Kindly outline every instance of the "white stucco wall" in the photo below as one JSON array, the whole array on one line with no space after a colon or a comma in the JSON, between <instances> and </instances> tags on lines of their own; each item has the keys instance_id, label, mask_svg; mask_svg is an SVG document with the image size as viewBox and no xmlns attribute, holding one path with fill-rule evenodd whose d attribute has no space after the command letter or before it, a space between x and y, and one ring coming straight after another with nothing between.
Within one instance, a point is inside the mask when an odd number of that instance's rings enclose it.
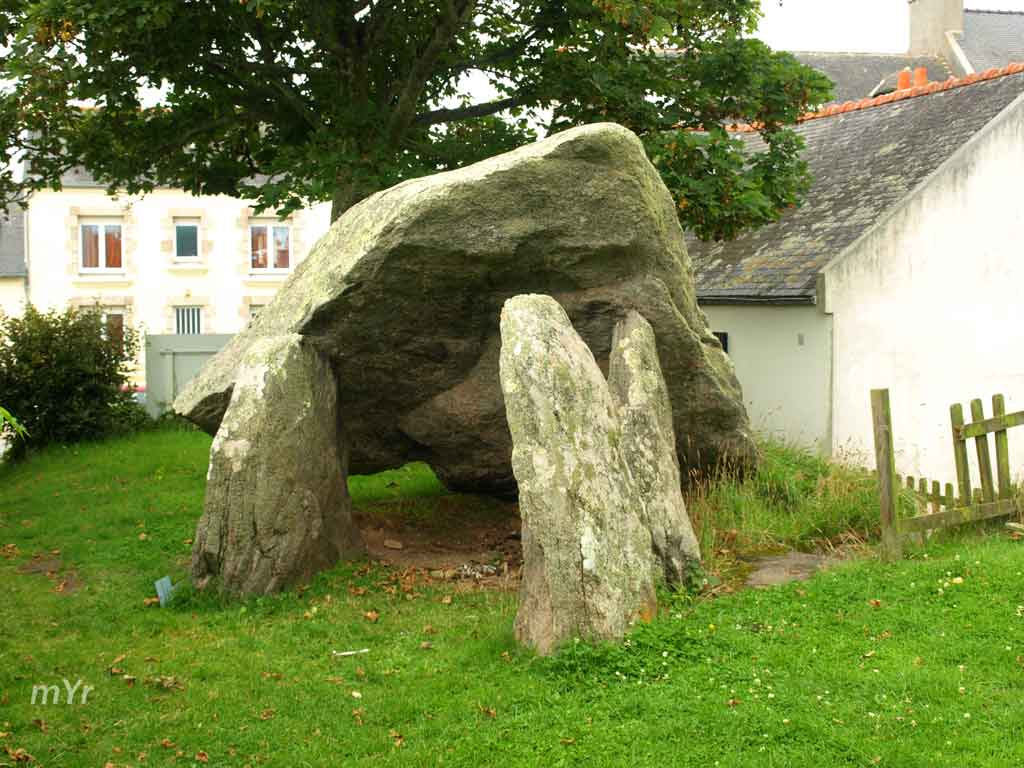
<instances>
[{"instance_id":1,"label":"white stucco wall","mask_svg":"<svg viewBox=\"0 0 1024 768\"><path fill-rule=\"evenodd\" d=\"M61 309L71 305L94 305L123 309L127 322L143 333L175 333L174 306L201 306L203 333L235 333L242 329L249 318L249 305L267 304L288 275L257 273L250 268L249 223L273 219L272 215L255 216L246 201L222 196L197 198L177 190L160 190L144 196L112 198L99 189L65 189L58 192L43 191L32 196L28 212L28 244L31 302L42 309ZM84 274L80 268L79 225L84 218L115 217L122 222L123 274ZM291 265L293 269L330 225L328 204L295 213L288 221L291 227ZM183 263L174 259L174 218L200 218L200 262ZM136 378L144 378L141 369Z\"/></svg>"},{"instance_id":2,"label":"white stucco wall","mask_svg":"<svg viewBox=\"0 0 1024 768\"><path fill-rule=\"evenodd\" d=\"M831 320L815 306L727 305L702 305L712 331L729 333L729 354L734 363L753 427L764 434L826 452L830 447L829 430L831 344Z\"/></svg>"},{"instance_id":3,"label":"white stucco wall","mask_svg":"<svg viewBox=\"0 0 1024 768\"><path fill-rule=\"evenodd\" d=\"M1024 169L1024 101L1019 99L935 172L918 190L825 270L826 309L833 313L835 361L833 446L836 451L852 448L874 462L869 389L887 387L891 391L898 467L901 472L948 482L955 482L949 423L949 404L981 397L990 416L992 394L1004 393L1009 411L1024 410ZM1024 429L1010 432L1011 458L1015 475L1024 474Z\"/></svg>"},{"instance_id":4,"label":"white stucco wall","mask_svg":"<svg viewBox=\"0 0 1024 768\"><path fill-rule=\"evenodd\" d=\"M25 288L25 280L21 277L12 278L6 277L0 277L0 312L10 316L20 316L23 311L26 297Z\"/></svg>"}]
</instances>

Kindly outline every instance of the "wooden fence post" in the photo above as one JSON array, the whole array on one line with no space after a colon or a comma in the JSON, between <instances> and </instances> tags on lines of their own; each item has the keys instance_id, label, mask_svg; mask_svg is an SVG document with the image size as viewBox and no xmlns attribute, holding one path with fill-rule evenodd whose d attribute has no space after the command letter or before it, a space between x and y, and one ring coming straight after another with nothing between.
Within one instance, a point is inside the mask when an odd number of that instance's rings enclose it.
<instances>
[{"instance_id":1,"label":"wooden fence post","mask_svg":"<svg viewBox=\"0 0 1024 768\"><path fill-rule=\"evenodd\" d=\"M989 448L988 435L982 434L975 438L981 485L982 483L983 498L986 503L995 501L995 492ZM973 399L971 403L971 409L972 421L978 422L984 420L983 405L981 399Z\"/></svg>"},{"instance_id":2,"label":"wooden fence post","mask_svg":"<svg viewBox=\"0 0 1024 768\"><path fill-rule=\"evenodd\" d=\"M968 507L972 504L972 492L966 442L960 431L964 424L964 418L962 405L958 403L950 406L952 436L955 464L960 495L961 506Z\"/></svg>"},{"instance_id":3,"label":"wooden fence post","mask_svg":"<svg viewBox=\"0 0 1024 768\"><path fill-rule=\"evenodd\" d=\"M1010 464L1008 450L1008 437L1006 429L995 431L995 445L998 482L998 495L1000 499L1011 499L1011 487ZM995 394L993 398L993 417L1002 417L1006 415L1005 406L1005 400L1003 394Z\"/></svg>"},{"instance_id":4,"label":"wooden fence post","mask_svg":"<svg viewBox=\"0 0 1024 768\"><path fill-rule=\"evenodd\" d=\"M896 505L898 492L896 482L895 462L891 410L888 389L873 389L871 395L875 449L880 491L880 510L882 541L882 558L886 561L893 561L901 558L900 543Z\"/></svg>"}]
</instances>

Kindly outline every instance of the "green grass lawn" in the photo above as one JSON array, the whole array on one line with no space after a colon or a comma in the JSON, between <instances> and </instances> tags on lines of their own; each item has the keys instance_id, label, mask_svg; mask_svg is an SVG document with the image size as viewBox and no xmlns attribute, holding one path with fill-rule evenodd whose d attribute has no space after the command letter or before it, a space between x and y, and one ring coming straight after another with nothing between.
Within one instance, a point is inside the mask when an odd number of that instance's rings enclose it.
<instances>
[{"instance_id":1,"label":"green grass lawn","mask_svg":"<svg viewBox=\"0 0 1024 768\"><path fill-rule=\"evenodd\" d=\"M15 467L0 467L0 766L27 754L46 766L348 766L353 765L550 766L1016 766L1024 763L1024 545L995 534L946 539L891 567L866 558L796 585L700 600L666 596L663 614L620 646L572 646L548 661L517 649L511 631L517 596L508 592L461 590L453 582L421 583L361 562L338 566L302 593L229 603L185 590L170 609L144 605L156 577L185 575L194 523L200 514L209 438L196 432L160 431L98 445L52 450ZM353 496L361 506L417 492L423 511L444 491L421 472L406 470L378 479L352 479ZM65 679L94 687L86 704L31 704L33 684L59 684ZM725 494L723 525L743 524L733 491L712 490L702 500L703 530L711 530L709 496ZM59 551L59 573L22 573L34 554ZM365 649L370 653L336 659L331 652Z\"/></svg>"}]
</instances>

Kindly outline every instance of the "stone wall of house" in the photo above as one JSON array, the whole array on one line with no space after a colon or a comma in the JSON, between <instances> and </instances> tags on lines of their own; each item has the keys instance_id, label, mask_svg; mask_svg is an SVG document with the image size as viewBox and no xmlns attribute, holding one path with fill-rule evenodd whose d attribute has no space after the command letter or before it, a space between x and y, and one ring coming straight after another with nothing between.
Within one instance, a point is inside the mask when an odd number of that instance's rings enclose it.
<instances>
[{"instance_id":1,"label":"stone wall of house","mask_svg":"<svg viewBox=\"0 0 1024 768\"><path fill-rule=\"evenodd\" d=\"M0 312L13 316L20 316L23 311L26 297L25 288L25 279L21 277L0 277Z\"/></svg>"},{"instance_id":2,"label":"stone wall of house","mask_svg":"<svg viewBox=\"0 0 1024 768\"><path fill-rule=\"evenodd\" d=\"M284 222L266 214L256 215L247 201L223 196L197 198L179 190L159 190L144 196L111 197L98 188L67 188L58 192L43 191L32 196L28 213L29 290L31 303L43 309L96 305L111 313L124 315L124 323L144 333L164 334L177 332L176 307L194 307L198 323L193 329L202 333L229 334L240 331L254 313L270 301L289 273L329 227L329 206L323 205L295 213ZM86 269L82 259L82 227L91 223L120 225L122 258L120 268ZM252 267L250 227L259 225L288 226L290 254L288 270L256 269ZM198 224L198 257L179 258L176 253L175 223L190 222ZM141 355L135 381L145 381Z\"/></svg>"}]
</instances>

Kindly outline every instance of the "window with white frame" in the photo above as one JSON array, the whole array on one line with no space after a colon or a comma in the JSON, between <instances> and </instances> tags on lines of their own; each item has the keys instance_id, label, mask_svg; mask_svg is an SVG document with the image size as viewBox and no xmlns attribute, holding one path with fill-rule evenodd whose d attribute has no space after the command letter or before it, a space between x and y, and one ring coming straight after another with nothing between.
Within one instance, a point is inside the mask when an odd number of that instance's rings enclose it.
<instances>
[{"instance_id":1,"label":"window with white frame","mask_svg":"<svg viewBox=\"0 0 1024 768\"><path fill-rule=\"evenodd\" d=\"M80 272L123 272L122 227L120 219L111 218L109 219L83 219L80 223Z\"/></svg>"},{"instance_id":2,"label":"window with white frame","mask_svg":"<svg viewBox=\"0 0 1024 768\"><path fill-rule=\"evenodd\" d=\"M286 224L270 222L254 223L250 225L250 262L251 270L255 272L270 271L288 271L291 265L290 250L290 227Z\"/></svg>"},{"instance_id":3,"label":"window with white frame","mask_svg":"<svg viewBox=\"0 0 1024 768\"><path fill-rule=\"evenodd\" d=\"M199 260L200 254L200 218L174 218L175 238L175 250L174 255L176 260L189 261Z\"/></svg>"},{"instance_id":4,"label":"window with white frame","mask_svg":"<svg viewBox=\"0 0 1024 768\"><path fill-rule=\"evenodd\" d=\"M175 308L175 323L176 333L180 335L197 335L202 333L202 308L198 306L180 306Z\"/></svg>"}]
</instances>

